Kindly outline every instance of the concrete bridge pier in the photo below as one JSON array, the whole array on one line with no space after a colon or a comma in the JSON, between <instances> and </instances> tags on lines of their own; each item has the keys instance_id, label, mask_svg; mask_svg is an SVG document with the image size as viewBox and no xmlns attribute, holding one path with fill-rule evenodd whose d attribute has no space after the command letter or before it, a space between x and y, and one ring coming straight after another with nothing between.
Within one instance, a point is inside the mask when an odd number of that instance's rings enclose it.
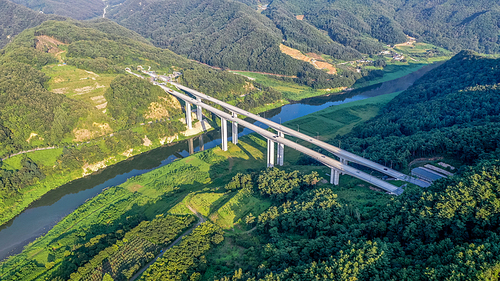
<instances>
[{"instance_id":1,"label":"concrete bridge pier","mask_svg":"<svg viewBox=\"0 0 500 281\"><path fill-rule=\"evenodd\" d=\"M185 101L186 117L186 122L188 129L192 129L191 111L191 104L189 102Z\"/></svg>"},{"instance_id":2,"label":"concrete bridge pier","mask_svg":"<svg viewBox=\"0 0 500 281\"><path fill-rule=\"evenodd\" d=\"M280 143L278 143L277 150L277 163L279 166L283 166L284 162L284 153L285 145ZM278 132L278 136L284 138L284 133L280 132Z\"/></svg>"},{"instance_id":3,"label":"concrete bridge pier","mask_svg":"<svg viewBox=\"0 0 500 281\"><path fill-rule=\"evenodd\" d=\"M340 158L340 162L345 165L348 165L348 161L345 159L344 158ZM342 173L342 175L345 175L345 173Z\"/></svg>"},{"instance_id":4,"label":"concrete bridge pier","mask_svg":"<svg viewBox=\"0 0 500 281\"><path fill-rule=\"evenodd\" d=\"M202 111L202 107L198 105L197 108L197 119L200 121L202 121L203 115ZM200 102L202 101L201 98L197 97L197 101Z\"/></svg>"},{"instance_id":5,"label":"concrete bridge pier","mask_svg":"<svg viewBox=\"0 0 500 281\"><path fill-rule=\"evenodd\" d=\"M274 167L274 143L272 140L268 139L267 142L267 167L269 168Z\"/></svg>"},{"instance_id":6,"label":"concrete bridge pier","mask_svg":"<svg viewBox=\"0 0 500 281\"><path fill-rule=\"evenodd\" d=\"M238 123L235 121L233 121L232 124L232 141L234 145L238 144ZM237 118L237 114L233 112L231 112L233 118Z\"/></svg>"},{"instance_id":7,"label":"concrete bridge pier","mask_svg":"<svg viewBox=\"0 0 500 281\"><path fill-rule=\"evenodd\" d=\"M340 173L339 170L332 168L331 167L330 179L330 183L334 185L339 185L339 177Z\"/></svg>"},{"instance_id":8,"label":"concrete bridge pier","mask_svg":"<svg viewBox=\"0 0 500 281\"><path fill-rule=\"evenodd\" d=\"M222 145L221 143L222 149L223 151L227 151L228 148L227 143L227 120L223 118L219 118L221 119L221 133Z\"/></svg>"},{"instance_id":9,"label":"concrete bridge pier","mask_svg":"<svg viewBox=\"0 0 500 281\"><path fill-rule=\"evenodd\" d=\"M194 147L193 138L190 138L188 141L188 151L190 155L194 154Z\"/></svg>"}]
</instances>

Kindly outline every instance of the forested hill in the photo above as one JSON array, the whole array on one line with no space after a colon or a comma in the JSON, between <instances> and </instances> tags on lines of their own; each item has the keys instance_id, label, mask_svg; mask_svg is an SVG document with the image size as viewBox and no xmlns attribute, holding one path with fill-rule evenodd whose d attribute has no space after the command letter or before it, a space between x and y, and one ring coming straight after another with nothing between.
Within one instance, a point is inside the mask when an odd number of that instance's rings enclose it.
<instances>
[{"instance_id":1,"label":"forested hill","mask_svg":"<svg viewBox=\"0 0 500 281\"><path fill-rule=\"evenodd\" d=\"M425 156L440 155L453 157L463 162L472 164L479 159L500 157L500 60L480 56L469 51L462 51L446 63L425 75L407 90L398 96L385 107L380 115L366 123L355 128L352 133L341 138L343 146L357 153L363 153L373 160L386 164L390 162L398 168L405 168L411 159ZM338 143L337 139L332 143Z\"/></svg>"},{"instance_id":2,"label":"forested hill","mask_svg":"<svg viewBox=\"0 0 500 281\"><path fill-rule=\"evenodd\" d=\"M155 45L169 48L178 54L185 54L193 59L216 66L234 69L258 69L269 72L276 72L289 75L295 75L298 63L280 52L278 47L281 40L281 33L268 18L259 14L248 6L235 2L223 0L208 1L200 0L174 1L170 0L164 1L153 0L145 1L138 1L130 0L110 11L109 17L126 27L139 33L145 37L151 39ZM288 71L282 67L286 64L290 64Z\"/></svg>"},{"instance_id":3,"label":"forested hill","mask_svg":"<svg viewBox=\"0 0 500 281\"><path fill-rule=\"evenodd\" d=\"M0 53L0 159L6 158L20 152L30 152L0 162L0 224L15 216L37 198L53 188L89 173L107 163L115 163L133 155L155 148L173 140L186 130L186 125L179 120L184 117L179 101L147 81L125 73L127 67L135 71L139 64L165 76L179 71L182 75L175 79L179 82L202 91L246 109L253 109L267 104L284 103L281 93L239 75L214 69L189 60L168 50L155 47L139 35L107 19L80 22L75 20L47 21L36 27L25 30L14 38ZM32 151L42 148L51 148L43 151Z\"/></svg>"},{"instance_id":4,"label":"forested hill","mask_svg":"<svg viewBox=\"0 0 500 281\"><path fill-rule=\"evenodd\" d=\"M15 0L24 5L46 12L70 16L78 19L95 17L102 14L104 5L109 5L105 16L140 34L157 46L170 49L177 53L213 66L238 70L250 70L300 76L306 75L313 80L336 80L338 84L348 85L349 81L326 75L305 62L293 59L279 49L281 43L306 53L311 52L318 55L329 55L332 60L349 60L362 58L364 54L374 55L385 49L383 45L407 42L407 35L416 37L418 41L429 43L457 52L466 48L484 53L500 53L499 29L500 7L498 1L492 0L470 1L450 0L440 1L358 0L354 1L348 0L329 1L285 0L262 1L248 0L235 1L225 0L189 0L185 1L163 0L122 0L85 2L70 0L41 0L37 1Z\"/></svg>"},{"instance_id":5,"label":"forested hill","mask_svg":"<svg viewBox=\"0 0 500 281\"><path fill-rule=\"evenodd\" d=\"M25 6L38 12L39 11L45 14L55 14L69 17L80 20L92 18L102 16L104 8L106 7L106 2L101 0L87 0L83 1L77 0L48 0L44 1L38 0L11 0L11 1Z\"/></svg>"},{"instance_id":6,"label":"forested hill","mask_svg":"<svg viewBox=\"0 0 500 281\"><path fill-rule=\"evenodd\" d=\"M209 1L203 0L188 0L181 3L171 0L151 0L147 1L127 0L123 4L110 7L109 17L120 24L138 32L158 46L171 49L177 53L186 55L190 58L218 67L243 70L254 70L295 76L299 71L314 72L310 67L285 55L278 49L280 43L302 51L328 55L335 59L350 60L363 57L363 54L375 55L384 49L385 45L407 42L407 35L414 36L420 41L432 43L457 52L463 49L470 49L486 53L496 53L500 51L498 17L499 6L494 0L488 0L468 2L448 1L432 1L424 5L419 1L352 1L342 0L336 1L274 0L264 9L258 9L253 1L244 1L240 4L236 2L224 0Z\"/></svg>"},{"instance_id":7,"label":"forested hill","mask_svg":"<svg viewBox=\"0 0 500 281\"><path fill-rule=\"evenodd\" d=\"M25 7L11 2L8 0L0 0L0 49L8 43L12 41L15 36L24 30L38 25L45 21L49 19L62 19L62 17L51 15L46 15L36 12Z\"/></svg>"},{"instance_id":8,"label":"forested hill","mask_svg":"<svg viewBox=\"0 0 500 281\"><path fill-rule=\"evenodd\" d=\"M314 1L302 0L274 0L269 7L282 6L296 15L304 15L304 19L319 28L327 31L332 39L336 41L365 53L377 47L376 42L370 41L367 36L378 39L382 42L389 44L405 42L405 34L415 37L419 40L437 45L456 52L465 49L470 49L484 53L500 53L500 40L498 36L500 29L500 6L498 1L494 0L465 1L457 0L432 1L410 0L406 1L394 0L368 0L364 1L340 0L335 1L321 0Z\"/></svg>"},{"instance_id":9,"label":"forested hill","mask_svg":"<svg viewBox=\"0 0 500 281\"><path fill-rule=\"evenodd\" d=\"M139 33L150 40L157 46L168 48L179 54L184 54L192 59L218 67L240 70L251 70L297 76L309 75L314 79L332 79L333 77L307 63L292 58L282 53L279 46L282 41L282 33L268 18L247 6L234 1L220 0L211 1L201 0L173 1L174 0L160 1L156 0L144 1L129 0L122 5L110 10L109 17L115 20L120 24Z\"/></svg>"},{"instance_id":10,"label":"forested hill","mask_svg":"<svg viewBox=\"0 0 500 281\"><path fill-rule=\"evenodd\" d=\"M112 78L123 73L125 67L135 68L139 65L149 65L154 70L166 72L180 71L184 74L179 78L187 85L210 93L217 97L234 100L242 107L250 108L281 99L281 94L268 88L249 81L244 77L213 69L190 61L170 51L154 47L139 35L108 20L99 20L87 22L65 21L48 21L35 28L26 30L2 50L0 64L5 74L4 79L13 79L11 84L4 84L1 95L0 112L8 137L14 145L0 149L0 157L19 151L40 146L58 144L62 141L72 143L68 139L77 138L75 130L83 129L92 131L92 122L99 124L107 124L107 132L136 125L147 120L148 103L143 107L121 108L125 103L138 104L135 95L127 96L123 87L119 90L121 98L111 93L112 99L106 102L109 107L120 107L120 112L111 110L105 114L97 111L88 118L84 118L79 111L59 99L72 98L67 102L74 104L77 99L80 105L107 98L107 96L92 95L93 91L119 84L99 85L100 79L91 86L77 88L73 94L63 87L64 83L59 86L66 72L63 68L57 72L52 69L63 61L74 71L80 69L96 73L94 80L102 74ZM34 78L29 80L36 83L22 83L22 79L28 71ZM48 93L44 87L50 84L59 95ZM56 115L64 112L65 124L60 124ZM34 132L38 135L37 142L27 141ZM29 98L29 94L40 96L47 94L47 98ZM126 120L124 125L110 118ZM130 90L139 82L130 82ZM51 81L45 74L54 76ZM53 129L55 125L62 127L58 130ZM18 84L21 88L12 87ZM35 104L29 100L36 100ZM99 136L105 133L100 131Z\"/></svg>"}]
</instances>

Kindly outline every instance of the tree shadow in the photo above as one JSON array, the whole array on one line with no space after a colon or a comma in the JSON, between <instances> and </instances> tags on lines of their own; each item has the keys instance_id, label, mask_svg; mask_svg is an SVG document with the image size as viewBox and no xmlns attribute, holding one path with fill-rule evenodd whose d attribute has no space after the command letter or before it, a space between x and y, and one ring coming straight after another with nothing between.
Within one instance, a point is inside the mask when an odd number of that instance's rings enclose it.
<instances>
[{"instance_id":1,"label":"tree shadow","mask_svg":"<svg viewBox=\"0 0 500 281\"><path fill-rule=\"evenodd\" d=\"M99 218L102 222L82 224L51 240L47 245L65 245L60 250L60 257L65 250L71 251L69 255L61 257L62 261L57 264L57 268L44 275L49 279L69 279L71 274L87 264L93 258L107 248L124 238L125 233L137 226L140 222L153 219L157 214L166 213L191 192L201 190L207 187L207 183L202 179L194 179L188 184L180 182L175 190L169 191L154 199L138 192L115 201L111 204L116 207L127 206L128 210L107 223L104 219L105 211L100 210ZM222 187L229 182L236 173L245 171L241 168L228 171L229 160L225 159L211 166L206 173L213 180L208 186L217 187ZM210 205L210 215L230 201L238 193L234 192L228 196L223 196ZM235 157L238 162L251 161L256 161L249 151L240 144L238 146L250 159ZM246 137L244 142L258 149L263 147L251 139ZM110 261L103 261L103 275L107 273L118 278L123 270L114 274L107 272L104 265ZM70 245L67 241L71 241Z\"/></svg>"},{"instance_id":2,"label":"tree shadow","mask_svg":"<svg viewBox=\"0 0 500 281\"><path fill-rule=\"evenodd\" d=\"M48 280L59 278L66 280L70 278L71 273L76 272L78 268L84 266L102 251L123 239L126 233L138 225L143 221L149 221L155 218L157 214L167 213L173 207L181 200L172 200L172 196L183 198L191 191L196 188L200 189L203 188L203 183L197 182L190 184L180 185L177 190L171 191L164 194L157 199L141 205L136 202L130 207L131 208L109 224L94 224L87 228L76 228L52 240L48 245L59 244L63 244L66 239L73 240L75 236L79 237L70 245L65 246L71 253L63 258L56 270L48 273ZM102 265L102 275L108 273L112 276L120 280L121 272L126 268L122 268L113 274L109 261L103 260ZM113 206L124 200L130 200L131 197L113 202ZM91 274L95 271L95 268L88 273ZM71 250L71 246L78 247ZM153 208L157 212L152 212Z\"/></svg>"},{"instance_id":3,"label":"tree shadow","mask_svg":"<svg viewBox=\"0 0 500 281\"><path fill-rule=\"evenodd\" d=\"M211 204L209 210L209 216L213 214L231 200L237 193L238 192L232 192L227 195L228 196L223 196L218 199Z\"/></svg>"}]
</instances>

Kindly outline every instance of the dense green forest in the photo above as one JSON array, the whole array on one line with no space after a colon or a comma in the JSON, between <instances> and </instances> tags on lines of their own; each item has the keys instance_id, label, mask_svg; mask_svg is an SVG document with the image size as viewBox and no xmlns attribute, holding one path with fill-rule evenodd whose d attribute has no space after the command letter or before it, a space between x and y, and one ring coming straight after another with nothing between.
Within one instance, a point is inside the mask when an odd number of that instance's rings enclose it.
<instances>
[{"instance_id":1,"label":"dense green forest","mask_svg":"<svg viewBox=\"0 0 500 281\"><path fill-rule=\"evenodd\" d=\"M500 10L499 2L493 0L471 1L452 0L423 2L418 0L402 1L396 0L382 1L378 0L358 1L342 0L334 1L320 0L316 1L294 0L276 0L271 3L270 7L283 7L296 15L304 15L304 19L320 29L327 31L333 40L347 46L352 47L363 53L372 53L381 47L379 43L371 39L374 38L385 44L392 44L406 42L405 34L415 37L421 41L443 47L455 52L465 49L470 49L485 53L498 53L500 46L498 35L500 28L498 21Z\"/></svg>"},{"instance_id":2,"label":"dense green forest","mask_svg":"<svg viewBox=\"0 0 500 281\"><path fill-rule=\"evenodd\" d=\"M350 60L358 58L362 56L358 51L348 46L346 46L334 41L315 27L304 21L297 20L294 14L288 11L279 5L273 5L262 13L272 20L276 27L282 31L284 40L285 40L284 44L302 51L306 53L311 52L326 54L339 59Z\"/></svg>"},{"instance_id":3,"label":"dense green forest","mask_svg":"<svg viewBox=\"0 0 500 281\"><path fill-rule=\"evenodd\" d=\"M12 41L16 35L20 33L24 30L28 28L34 27L49 19L63 19L62 17L58 16L41 14L39 13L19 5L13 3L8 0L0 0L0 48L4 47L8 43Z\"/></svg>"},{"instance_id":4,"label":"dense green forest","mask_svg":"<svg viewBox=\"0 0 500 281\"><path fill-rule=\"evenodd\" d=\"M283 34L270 19L247 6L236 2L221 0L213 1L191 0L180 3L171 1L157 1L141 2L133 0L125 2L120 6L110 10L110 17L122 25L137 32L150 40L157 46L170 49L177 53L186 55L192 59L214 66L236 70L252 70L300 77L295 81L302 84L313 85L319 88L333 88L341 86L350 86L361 76L346 70L343 77L329 75L305 62L294 59L282 53L279 46L282 41ZM340 58L351 58L361 56L358 52L334 43L311 26L307 29L300 26L289 26L285 20L282 28L287 28L300 43L310 43L313 49L318 49ZM276 21L282 21L277 15ZM328 42L334 45L329 47Z\"/></svg>"},{"instance_id":5,"label":"dense green forest","mask_svg":"<svg viewBox=\"0 0 500 281\"><path fill-rule=\"evenodd\" d=\"M395 168L406 168L409 162L414 158L436 155L448 156L470 164L477 160L490 158L497 159L500 155L500 60L480 56L469 51L462 51L446 63L425 75L407 90L388 103L379 116L360 126L355 128L351 134L332 140L332 144L337 144L340 139L343 147L384 164L392 163Z\"/></svg>"},{"instance_id":6,"label":"dense green forest","mask_svg":"<svg viewBox=\"0 0 500 281\"><path fill-rule=\"evenodd\" d=\"M257 3L250 1L241 1L245 4L222 0L214 1L195 0L185 1L180 4L176 2L153 0L149 1L127 0L121 5L111 8L109 16L118 23L138 32L157 46L167 48L201 62L223 68L267 72L299 76L296 82L325 88L329 87L348 86L353 79L360 79L349 69L340 67L342 75L326 75L305 62L292 59L277 49L281 43L301 51L327 55L332 61L360 59L366 54L375 57L389 45L407 42L407 35L416 37L418 41L427 42L457 52L463 49L471 49L486 53L498 53L498 5L490 1L481 1L481 4L450 1L443 3L433 2L426 6L419 3L395 1L326 1L274 0L260 13L255 9Z\"/></svg>"},{"instance_id":7,"label":"dense green forest","mask_svg":"<svg viewBox=\"0 0 500 281\"><path fill-rule=\"evenodd\" d=\"M204 280L300 280L390 280L495 280L498 269L491 269L498 265L500 253L498 232L500 213L497 207L500 199L500 173L498 161L480 163L465 170L458 177L437 183L427 190L416 188L408 188L403 195L387 202L386 206L372 209L369 201L356 208L351 202L339 199L330 188L318 188L301 192L284 203L271 207L249 225L257 225L257 234L247 237L235 238L237 245L245 248L244 255L229 263L219 263L206 270L202 267L196 268Z\"/></svg>"},{"instance_id":8,"label":"dense green forest","mask_svg":"<svg viewBox=\"0 0 500 281\"><path fill-rule=\"evenodd\" d=\"M55 14L70 17L74 19L81 20L102 16L103 10L106 6L106 1L96 0L81 1L75 0L49 0L45 1L37 0L12 0L12 2L23 5L38 12L39 11L45 14Z\"/></svg>"}]
</instances>

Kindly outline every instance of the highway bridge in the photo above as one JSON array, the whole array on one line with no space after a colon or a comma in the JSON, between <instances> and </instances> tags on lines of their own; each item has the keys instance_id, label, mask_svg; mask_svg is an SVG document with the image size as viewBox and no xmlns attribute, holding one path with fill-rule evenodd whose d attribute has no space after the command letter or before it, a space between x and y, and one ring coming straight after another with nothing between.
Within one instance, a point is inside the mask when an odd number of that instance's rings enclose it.
<instances>
[{"instance_id":1,"label":"highway bridge","mask_svg":"<svg viewBox=\"0 0 500 281\"><path fill-rule=\"evenodd\" d=\"M330 182L335 185L339 185L339 176L341 173L355 177L380 188L392 194L398 195L402 193L402 189L378 178L350 166L313 150L298 144L296 142L286 139L282 133L274 133L260 127L242 119L238 118L236 113L227 113L223 111L204 103L198 98L196 99L162 85L155 83L167 92L182 100L186 103L186 108L194 105L198 108L197 112L201 113L201 109L207 110L215 114L221 119L222 149L227 150L228 141L227 130L227 121L231 121L233 126L232 135L232 142L237 145L238 139L238 125L244 126L267 139L267 166L272 168L275 164L275 153L274 148L277 143L277 165L283 165L284 153L284 147L286 146L296 150L309 156L321 163L331 168ZM196 117L201 121L202 116L201 114Z\"/></svg>"},{"instance_id":2,"label":"highway bridge","mask_svg":"<svg viewBox=\"0 0 500 281\"><path fill-rule=\"evenodd\" d=\"M267 166L272 168L275 164L275 154L276 156L276 164L282 166L284 162L284 151L285 145L309 156L321 163L327 166L331 169L330 182L335 185L339 185L339 174L346 174L362 180L380 188L392 194L398 195L402 193L403 189L357 169L348 165L350 161L367 167L397 179L411 182L420 186L428 186L428 183L418 180L399 172L359 156L286 127L239 108L226 103L194 90L176 83L171 83L176 87L194 96L194 98L174 90L164 85L154 82L154 84L159 86L167 92L184 101L186 113L186 123L189 129L192 123L191 116L191 105L197 106L197 119L201 121L203 117L202 112L202 108L218 116L221 120L221 129L222 149L226 152L228 143L227 128L227 121L232 122L232 143L238 144L238 125L243 126L259 134L267 139ZM284 134L301 139L324 149L339 158L339 161L328 156L298 144L292 140L286 139ZM271 132L238 117L238 114L260 122L275 130L277 132ZM229 113L204 103L203 100L212 102L226 109ZM277 153L275 153L275 143L277 146ZM143 77L132 72L133 75ZM145 74L153 76L150 72Z\"/></svg>"},{"instance_id":3,"label":"highway bridge","mask_svg":"<svg viewBox=\"0 0 500 281\"><path fill-rule=\"evenodd\" d=\"M287 135L301 139L321 148L339 157L341 163L348 164L348 162L352 162L374 170L399 180L407 181L422 187L428 187L430 184L426 182L413 178L407 175L377 163L364 158L352 153L299 132L282 125L269 120L260 116L213 98L202 93L179 84L171 82L171 84L182 90L187 92L193 95L199 99L210 101L228 110L237 114L243 115L249 118L262 123L277 131L278 134Z\"/></svg>"}]
</instances>

